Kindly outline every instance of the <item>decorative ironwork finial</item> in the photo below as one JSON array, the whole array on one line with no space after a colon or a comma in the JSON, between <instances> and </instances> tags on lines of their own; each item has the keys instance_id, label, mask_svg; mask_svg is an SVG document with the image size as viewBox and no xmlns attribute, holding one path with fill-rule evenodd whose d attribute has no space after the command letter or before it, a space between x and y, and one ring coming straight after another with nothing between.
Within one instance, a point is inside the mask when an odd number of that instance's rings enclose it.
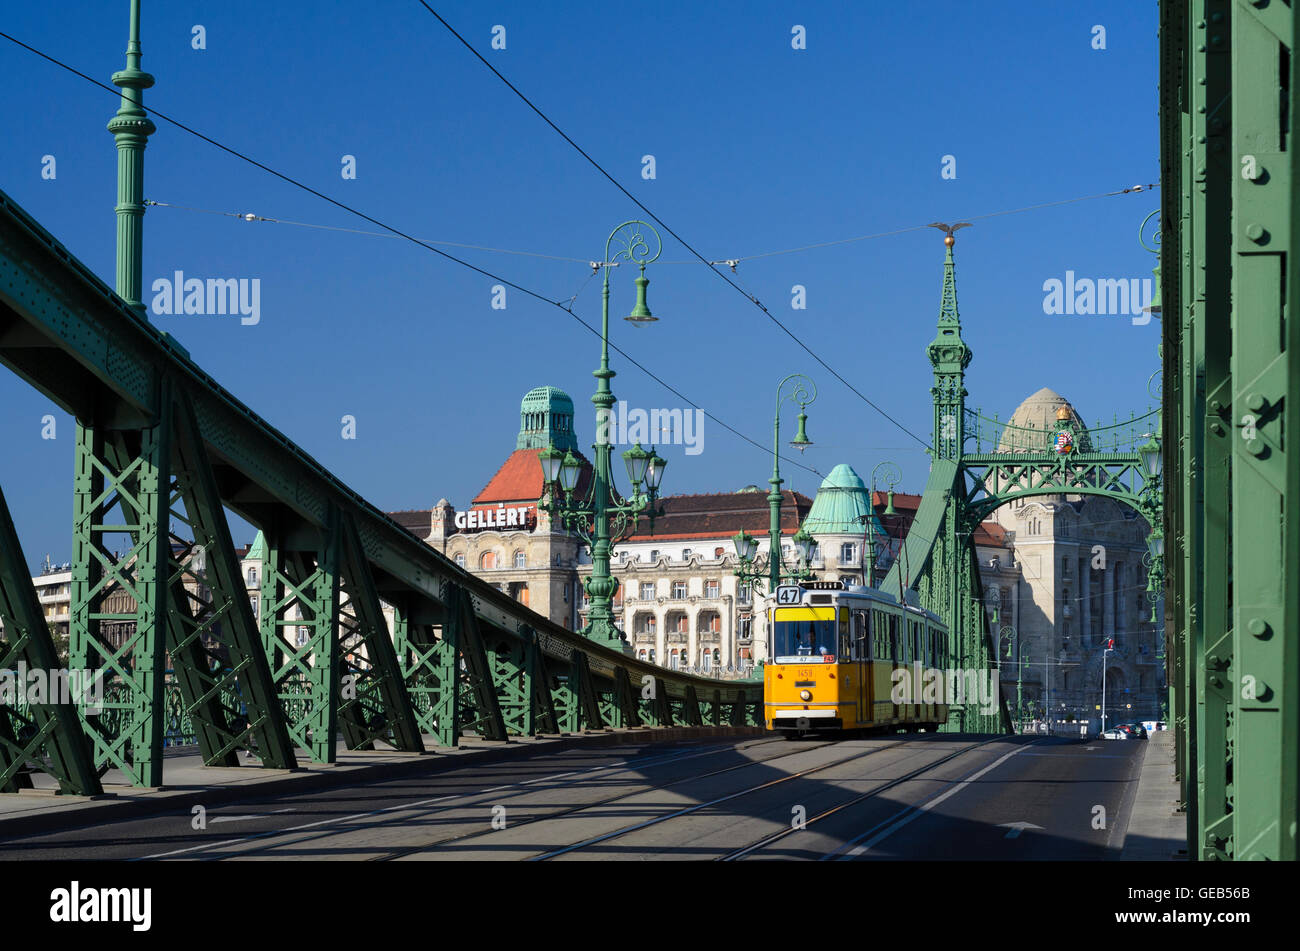
<instances>
[{"instance_id":1,"label":"decorative ironwork finial","mask_svg":"<svg viewBox=\"0 0 1300 951\"><path fill-rule=\"evenodd\" d=\"M971 226L971 222L960 222L950 225L943 223L936 222L927 225L941 230L945 232L944 244L950 249L955 243L954 232L963 227Z\"/></svg>"}]
</instances>

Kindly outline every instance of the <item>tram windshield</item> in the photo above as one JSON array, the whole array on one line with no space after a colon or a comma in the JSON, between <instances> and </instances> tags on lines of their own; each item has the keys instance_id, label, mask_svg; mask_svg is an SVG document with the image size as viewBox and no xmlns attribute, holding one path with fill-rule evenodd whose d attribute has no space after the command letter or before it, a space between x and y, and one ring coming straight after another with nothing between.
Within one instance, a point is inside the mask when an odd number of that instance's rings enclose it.
<instances>
[{"instance_id":1,"label":"tram windshield","mask_svg":"<svg viewBox=\"0 0 1300 951\"><path fill-rule=\"evenodd\" d=\"M819 662L825 655L834 655L836 650L837 626L835 620L801 620L787 621L777 620L774 624L773 646L772 651L776 663L793 663L806 662L810 658L816 658Z\"/></svg>"}]
</instances>

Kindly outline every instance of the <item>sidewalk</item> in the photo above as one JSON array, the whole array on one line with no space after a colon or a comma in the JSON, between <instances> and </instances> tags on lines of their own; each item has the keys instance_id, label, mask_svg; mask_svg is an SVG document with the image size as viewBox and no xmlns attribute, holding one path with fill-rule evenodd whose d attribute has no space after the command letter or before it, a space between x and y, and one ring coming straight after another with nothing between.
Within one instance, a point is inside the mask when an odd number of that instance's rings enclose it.
<instances>
[{"instance_id":1,"label":"sidewalk","mask_svg":"<svg viewBox=\"0 0 1300 951\"><path fill-rule=\"evenodd\" d=\"M313 764L301 759L297 770L274 770L257 767L205 767L195 747L167 752L163 770L165 785L156 789L125 786L121 773L113 769L103 777L103 797L61 796L56 793L57 784L46 774L32 775L35 788L0 796L0 839L170 812L189 812L195 804L209 808L226 803L358 784L428 775L454 769L577 749L594 749L627 744L675 742L684 740L762 736L762 726L622 729L544 737L512 737L507 744L463 737L459 748L437 748L431 735L423 737L427 752L348 751L340 741L336 764Z\"/></svg>"},{"instance_id":2,"label":"sidewalk","mask_svg":"<svg viewBox=\"0 0 1300 951\"><path fill-rule=\"evenodd\" d=\"M1171 729L1150 733L1145 745L1137 789L1120 857L1120 861L1187 861L1187 834L1185 814L1173 812L1180 797L1179 786L1173 776L1174 733Z\"/></svg>"}]
</instances>

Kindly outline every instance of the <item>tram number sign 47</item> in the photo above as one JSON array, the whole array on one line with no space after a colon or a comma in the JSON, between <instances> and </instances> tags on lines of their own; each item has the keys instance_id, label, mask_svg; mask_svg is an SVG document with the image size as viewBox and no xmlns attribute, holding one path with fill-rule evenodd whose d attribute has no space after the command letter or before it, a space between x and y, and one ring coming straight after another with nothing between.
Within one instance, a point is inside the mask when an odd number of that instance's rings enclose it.
<instances>
[{"instance_id":1,"label":"tram number sign 47","mask_svg":"<svg viewBox=\"0 0 1300 951\"><path fill-rule=\"evenodd\" d=\"M792 605L801 603L803 590L798 585L779 585L776 590L776 603L780 605Z\"/></svg>"}]
</instances>

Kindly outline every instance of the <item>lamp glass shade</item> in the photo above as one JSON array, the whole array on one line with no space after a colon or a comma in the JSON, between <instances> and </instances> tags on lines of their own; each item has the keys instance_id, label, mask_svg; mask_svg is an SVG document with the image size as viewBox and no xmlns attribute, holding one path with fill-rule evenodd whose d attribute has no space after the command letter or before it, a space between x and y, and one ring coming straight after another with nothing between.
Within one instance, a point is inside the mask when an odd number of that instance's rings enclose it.
<instances>
[{"instance_id":1,"label":"lamp glass shade","mask_svg":"<svg viewBox=\"0 0 1300 951\"><path fill-rule=\"evenodd\" d=\"M648 487L651 491L657 491L661 481L666 461L656 453L652 453L645 475L645 480Z\"/></svg>"},{"instance_id":2,"label":"lamp glass shade","mask_svg":"<svg viewBox=\"0 0 1300 951\"><path fill-rule=\"evenodd\" d=\"M1164 538L1162 533L1155 531L1150 534L1147 541L1149 553L1156 558L1163 557L1164 553Z\"/></svg>"},{"instance_id":3,"label":"lamp glass shade","mask_svg":"<svg viewBox=\"0 0 1300 951\"><path fill-rule=\"evenodd\" d=\"M813 537L801 528L793 537L793 541L798 551L803 563L808 564L812 548L814 541Z\"/></svg>"},{"instance_id":4,"label":"lamp glass shade","mask_svg":"<svg viewBox=\"0 0 1300 951\"><path fill-rule=\"evenodd\" d=\"M643 272L635 281L637 288L636 302L633 311L624 319L634 323L644 323L653 322L659 320L650 312L646 300L646 289L649 282Z\"/></svg>"},{"instance_id":5,"label":"lamp glass shade","mask_svg":"<svg viewBox=\"0 0 1300 951\"><path fill-rule=\"evenodd\" d=\"M806 427L807 413L801 412L798 417L798 428L795 438L790 442L791 447L803 450L814 444L808 437L806 431Z\"/></svg>"},{"instance_id":6,"label":"lamp glass shade","mask_svg":"<svg viewBox=\"0 0 1300 951\"><path fill-rule=\"evenodd\" d=\"M742 530L733 537L738 556L741 561L747 562L752 560L755 554L756 548L756 542L753 536Z\"/></svg>"},{"instance_id":7,"label":"lamp glass shade","mask_svg":"<svg viewBox=\"0 0 1300 951\"><path fill-rule=\"evenodd\" d=\"M633 448L624 452L623 456L631 482L635 485L644 481L651 458L650 454L643 449L638 442Z\"/></svg>"},{"instance_id":8,"label":"lamp glass shade","mask_svg":"<svg viewBox=\"0 0 1300 951\"><path fill-rule=\"evenodd\" d=\"M549 447L539 453L539 460L543 469L544 482L548 484L555 482L558 477L564 454L552 447Z\"/></svg>"},{"instance_id":9,"label":"lamp glass shade","mask_svg":"<svg viewBox=\"0 0 1300 951\"><path fill-rule=\"evenodd\" d=\"M1152 436L1147 443L1140 447L1139 452L1146 475L1151 478L1157 478L1161 475L1162 459L1162 454L1159 442Z\"/></svg>"},{"instance_id":10,"label":"lamp glass shade","mask_svg":"<svg viewBox=\"0 0 1300 951\"><path fill-rule=\"evenodd\" d=\"M565 453L559 475L561 487L567 492L573 491L577 484L582 464L580 460L570 451Z\"/></svg>"}]
</instances>

